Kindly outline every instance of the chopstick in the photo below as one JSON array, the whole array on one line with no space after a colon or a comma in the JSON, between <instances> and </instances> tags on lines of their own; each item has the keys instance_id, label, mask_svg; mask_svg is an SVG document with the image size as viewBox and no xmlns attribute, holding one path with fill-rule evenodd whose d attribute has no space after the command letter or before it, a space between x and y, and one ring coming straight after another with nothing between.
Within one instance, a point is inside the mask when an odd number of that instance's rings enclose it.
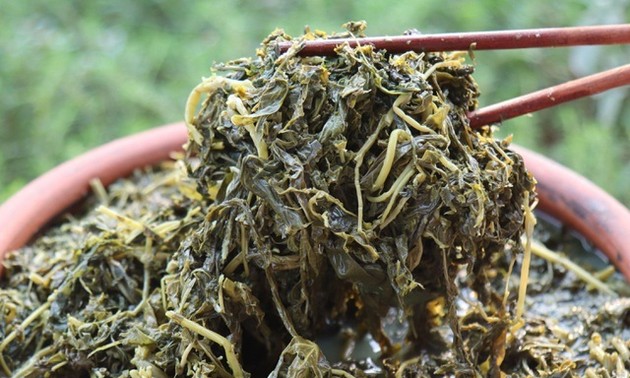
<instances>
[{"instance_id":1,"label":"chopstick","mask_svg":"<svg viewBox=\"0 0 630 378\"><path fill-rule=\"evenodd\" d=\"M621 44L630 43L630 24L621 24L617 25L606 25L554 28L527 29L498 31L452 33L382 37L324 39L300 42L304 44L298 54L303 56L316 55L333 56L337 47L345 43L352 47L359 45L371 45L378 49L384 49L391 53L402 53L407 51L428 52L432 51L481 50L513 49L589 45ZM295 42L279 42L277 49L280 53L286 52Z\"/></svg>"},{"instance_id":2,"label":"chopstick","mask_svg":"<svg viewBox=\"0 0 630 378\"><path fill-rule=\"evenodd\" d=\"M471 127L476 128L481 126L499 122L547 108L576 99L593 95L613 88L630 85L630 64L612 69L554 86L521 96L482 108L468 113Z\"/></svg>"}]
</instances>

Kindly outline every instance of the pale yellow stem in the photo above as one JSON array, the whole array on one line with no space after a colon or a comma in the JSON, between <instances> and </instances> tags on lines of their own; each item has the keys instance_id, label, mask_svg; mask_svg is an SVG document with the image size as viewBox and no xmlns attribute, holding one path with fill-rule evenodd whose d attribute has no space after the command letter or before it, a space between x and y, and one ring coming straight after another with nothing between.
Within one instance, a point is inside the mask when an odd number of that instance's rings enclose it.
<instances>
[{"instance_id":1,"label":"pale yellow stem","mask_svg":"<svg viewBox=\"0 0 630 378\"><path fill-rule=\"evenodd\" d=\"M587 271L567 258L549 249L539 242L533 241L531 245L531 249L533 254L555 264L561 265L576 275L581 280L602 292L615 296L616 294L610 287Z\"/></svg>"},{"instance_id":2,"label":"pale yellow stem","mask_svg":"<svg viewBox=\"0 0 630 378\"><path fill-rule=\"evenodd\" d=\"M357 198L357 233L363 233L363 211L364 207L362 195L362 191L360 185L360 168L367 152L373 145L377 141L379 133L393 122L393 110L390 110L380 119L376 129L373 134L369 137L358 152L354 159L356 163L355 168L354 182ZM394 103L393 108L397 106L401 100L402 94Z\"/></svg>"},{"instance_id":3,"label":"pale yellow stem","mask_svg":"<svg viewBox=\"0 0 630 378\"><path fill-rule=\"evenodd\" d=\"M525 239L526 237L523 260L521 268L520 282L516 310L516 319L518 323L521 319L524 312L524 307L528 282L532 251L531 250L533 231L536 221L532 211L532 208L529 202L529 191L524 191L524 197L523 204L525 215L524 223L525 225Z\"/></svg>"},{"instance_id":4,"label":"pale yellow stem","mask_svg":"<svg viewBox=\"0 0 630 378\"><path fill-rule=\"evenodd\" d=\"M433 134L436 132L428 127L421 124L413 118L404 112L399 106L405 104L411 99L412 93L405 93L401 94L395 102L392 108L395 114L401 118L407 124L422 133L428 133Z\"/></svg>"},{"instance_id":5,"label":"pale yellow stem","mask_svg":"<svg viewBox=\"0 0 630 378\"><path fill-rule=\"evenodd\" d=\"M259 157L264 160L268 159L268 148L263 135L255 128L254 119L246 117L242 117L250 114L239 97L235 95L229 95L225 104L231 109L239 113L240 116L236 115L232 116L231 120L234 125L244 127L248 132L256 148Z\"/></svg>"},{"instance_id":6,"label":"pale yellow stem","mask_svg":"<svg viewBox=\"0 0 630 378\"><path fill-rule=\"evenodd\" d=\"M397 145L399 141L406 140L411 140L412 136L406 131L401 129L395 129L391 134L389 140L383 165L379 174L372 187L372 191L378 190L382 188L391 170L394 161L396 150Z\"/></svg>"},{"instance_id":7,"label":"pale yellow stem","mask_svg":"<svg viewBox=\"0 0 630 378\"><path fill-rule=\"evenodd\" d=\"M413 175L414 171L413 162L408 165L400 176L396 181L392 187L392 194L388 204L386 208L381 215L381 219L384 221L387 217L393 206L398 195L398 194L407 183Z\"/></svg>"},{"instance_id":8,"label":"pale yellow stem","mask_svg":"<svg viewBox=\"0 0 630 378\"><path fill-rule=\"evenodd\" d=\"M200 101L202 94L206 93L210 95L222 87L227 86L233 90L239 92L244 92L253 88L252 83L248 80L239 81L219 76L211 76L213 77L203 79L202 83L198 84L191 92L187 100L185 107L185 112L184 116L189 135L196 144L201 145L203 141L203 137L193 125L196 108Z\"/></svg>"},{"instance_id":9,"label":"pale yellow stem","mask_svg":"<svg viewBox=\"0 0 630 378\"><path fill-rule=\"evenodd\" d=\"M244 373L236 355L233 344L225 337L213 331L208 329L197 323L191 320L187 319L181 315L172 311L167 311L166 316L181 326L193 332L218 344L223 348L226 355L227 362L230 367L235 378L244 378Z\"/></svg>"}]
</instances>

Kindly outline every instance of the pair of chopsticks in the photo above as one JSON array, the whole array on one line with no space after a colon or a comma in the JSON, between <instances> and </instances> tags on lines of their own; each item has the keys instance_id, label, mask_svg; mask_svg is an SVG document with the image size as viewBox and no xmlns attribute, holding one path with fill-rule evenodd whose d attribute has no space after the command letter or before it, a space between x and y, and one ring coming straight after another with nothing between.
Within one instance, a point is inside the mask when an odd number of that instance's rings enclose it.
<instances>
[{"instance_id":1,"label":"pair of chopsticks","mask_svg":"<svg viewBox=\"0 0 630 378\"><path fill-rule=\"evenodd\" d=\"M317 55L329 56L334 54L337 47L346 43L351 47L370 45L377 49L382 49L392 53L402 53L408 51L424 52L439 51L465 51L533 48L593 45L630 44L630 24L576 27L477 32L359 38L346 38L306 41L299 54L304 56ZM544 89L495 104L467 113L472 128L499 122L580 98L590 96L614 88L630 85L630 63L622 66ZM278 52L283 53L292 46L292 42L283 42L278 45Z\"/></svg>"}]
</instances>

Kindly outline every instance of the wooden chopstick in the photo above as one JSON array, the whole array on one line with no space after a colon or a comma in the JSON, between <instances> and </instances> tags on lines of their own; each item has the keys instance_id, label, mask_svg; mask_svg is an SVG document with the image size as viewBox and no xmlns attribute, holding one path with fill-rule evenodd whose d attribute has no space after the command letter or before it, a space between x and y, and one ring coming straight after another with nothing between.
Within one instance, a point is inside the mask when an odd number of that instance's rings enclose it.
<instances>
[{"instance_id":1,"label":"wooden chopstick","mask_svg":"<svg viewBox=\"0 0 630 378\"><path fill-rule=\"evenodd\" d=\"M307 41L303 41L303 46L298 54L303 56L316 55L334 55L337 47L345 43L352 47L359 45L371 45L378 49L384 49L391 53L402 53L408 51L421 51L489 50L552 47L586 45L625 44L630 42L630 24L620 24L618 25L608 25L512 30L476 32L454 33L381 37L327 39ZM280 53L286 52L295 42L280 42L277 48Z\"/></svg>"},{"instance_id":2,"label":"wooden chopstick","mask_svg":"<svg viewBox=\"0 0 630 378\"><path fill-rule=\"evenodd\" d=\"M481 126L499 122L547 108L576 99L593 95L613 88L630 85L630 64L619 67L554 86L492 105L468 113L471 127L475 128Z\"/></svg>"}]
</instances>

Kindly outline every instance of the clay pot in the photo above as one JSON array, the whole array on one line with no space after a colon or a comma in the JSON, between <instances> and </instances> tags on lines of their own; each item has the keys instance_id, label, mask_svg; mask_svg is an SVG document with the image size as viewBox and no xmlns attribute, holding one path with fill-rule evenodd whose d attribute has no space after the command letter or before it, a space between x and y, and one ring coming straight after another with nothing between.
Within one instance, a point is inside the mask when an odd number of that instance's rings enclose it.
<instances>
[{"instance_id":1,"label":"clay pot","mask_svg":"<svg viewBox=\"0 0 630 378\"><path fill-rule=\"evenodd\" d=\"M114 141L88 152L53 169L32 182L0 206L0 262L8 251L21 247L31 239L52 220L88 194L90 179L99 178L105 186L119 178L129 175L134 169L158 163L168 158L171 152L180 150L187 139L186 129L182 122L160 127ZM606 254L630 282L630 211L612 197L583 177L540 155L518 146L513 146L525 159L526 165L538 181L539 208L574 229ZM0 275L3 268L0 263Z\"/></svg>"}]
</instances>

